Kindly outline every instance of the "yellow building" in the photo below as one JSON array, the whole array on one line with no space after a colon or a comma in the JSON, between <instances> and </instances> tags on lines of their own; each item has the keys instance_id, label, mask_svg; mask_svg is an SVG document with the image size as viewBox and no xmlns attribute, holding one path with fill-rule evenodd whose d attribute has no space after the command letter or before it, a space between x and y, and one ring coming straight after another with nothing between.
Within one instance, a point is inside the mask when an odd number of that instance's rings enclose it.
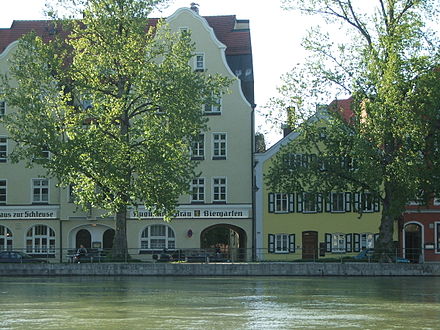
<instances>
[{"instance_id":1,"label":"yellow building","mask_svg":"<svg viewBox=\"0 0 440 330\"><path fill-rule=\"evenodd\" d=\"M270 191L265 182L264 177L281 147L290 143L300 137L299 132L291 132L265 152L255 155L256 165L255 171L256 181L256 254L258 260L294 260L298 259L313 260L324 257L329 258L338 258L343 255L356 255L362 250L374 247L374 241L378 234L381 216L379 203L374 200L369 193L356 193L345 191L338 191L332 192L326 196L317 193L301 192L281 193ZM311 155L294 155L302 159ZM362 217L356 210L362 208Z\"/></svg>"},{"instance_id":2,"label":"yellow building","mask_svg":"<svg viewBox=\"0 0 440 330\"><path fill-rule=\"evenodd\" d=\"M200 135L200 139L193 144L193 157L200 161L201 176L191 182L191 194L180 197L175 218L167 224L161 217L153 217L149 211L139 207L139 218L130 210L127 226L128 245L131 256L141 259L151 259L152 254L164 249L171 250L210 248L221 245L225 252L230 253L239 249L246 252L241 254L242 259L250 259L252 244L252 161L253 139L253 72L249 20L237 20L234 15L204 17L200 16L197 7L179 9L166 20L174 31L190 30L196 49L193 64L194 70L206 70L212 73L219 73L233 80L228 92L221 97L220 106L205 107L203 111L209 119L208 124L209 130ZM0 123L0 249L22 249L33 255L48 255L55 260L66 261L67 249L77 249L81 243L88 248L104 249L111 248L114 234L114 217L102 217L102 211L93 209L85 213L75 205L69 190L58 188L56 180L46 176L44 169L37 166L30 169L25 167L24 163L13 164L8 157L14 146L14 142L8 139L8 132ZM33 30L39 35L50 38L49 21L14 21L10 29L0 29L0 74L8 72L8 61L17 46L18 39L22 34ZM0 99L0 117L13 111Z\"/></svg>"}]
</instances>

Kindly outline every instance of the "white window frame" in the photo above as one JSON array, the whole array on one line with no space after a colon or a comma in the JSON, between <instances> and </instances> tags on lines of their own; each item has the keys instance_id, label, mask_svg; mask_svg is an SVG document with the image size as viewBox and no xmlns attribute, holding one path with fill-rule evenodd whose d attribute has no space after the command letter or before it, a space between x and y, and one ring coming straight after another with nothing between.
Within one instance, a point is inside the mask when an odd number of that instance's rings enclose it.
<instances>
[{"instance_id":1,"label":"white window frame","mask_svg":"<svg viewBox=\"0 0 440 330\"><path fill-rule=\"evenodd\" d=\"M0 136L0 163L5 163L7 162L8 152L8 140L7 136Z\"/></svg>"},{"instance_id":2,"label":"white window frame","mask_svg":"<svg viewBox=\"0 0 440 330\"><path fill-rule=\"evenodd\" d=\"M275 193L274 196L274 213L288 213L289 211L289 194L285 193Z\"/></svg>"},{"instance_id":3,"label":"white window frame","mask_svg":"<svg viewBox=\"0 0 440 330\"><path fill-rule=\"evenodd\" d=\"M367 213L374 212L374 199L372 194L368 192L364 192L360 194L360 206L362 210L362 212ZM367 208L365 204L369 201L367 200L370 199L370 208Z\"/></svg>"},{"instance_id":4,"label":"white window frame","mask_svg":"<svg viewBox=\"0 0 440 330\"><path fill-rule=\"evenodd\" d=\"M46 225L40 224L36 224L29 228L26 232L25 240L26 242L26 252L32 254L42 254L46 255L48 254L55 255L55 242L56 244L55 232L52 228ZM37 232L45 227L45 233ZM46 240L46 244L43 244L42 240ZM31 233L31 235L28 234Z\"/></svg>"},{"instance_id":5,"label":"white window frame","mask_svg":"<svg viewBox=\"0 0 440 330\"><path fill-rule=\"evenodd\" d=\"M332 233L332 253L345 253L346 251L346 234L340 233Z\"/></svg>"},{"instance_id":6,"label":"white window frame","mask_svg":"<svg viewBox=\"0 0 440 330\"><path fill-rule=\"evenodd\" d=\"M200 178L196 178L191 181L191 193L190 195L191 203L204 203L205 201L206 192L205 185L205 178L204 178L198 177ZM198 198L194 198L195 195Z\"/></svg>"},{"instance_id":7,"label":"white window frame","mask_svg":"<svg viewBox=\"0 0 440 330\"><path fill-rule=\"evenodd\" d=\"M440 197L434 197L433 204L435 206L440 206Z\"/></svg>"},{"instance_id":8,"label":"white window frame","mask_svg":"<svg viewBox=\"0 0 440 330\"><path fill-rule=\"evenodd\" d=\"M153 224L146 227L141 231L140 240L140 251L156 251L171 250L171 251L176 249L176 238L175 231L169 226L161 224ZM164 235L152 235L152 231L153 227L159 227L165 229ZM159 241L163 241L163 245L159 246L152 247L152 240Z\"/></svg>"},{"instance_id":9,"label":"white window frame","mask_svg":"<svg viewBox=\"0 0 440 330\"><path fill-rule=\"evenodd\" d=\"M330 197L330 202L331 212L336 213L344 213L346 208L345 203L345 193L343 192L331 192ZM342 196L342 209L336 209L334 208L335 196Z\"/></svg>"},{"instance_id":10,"label":"white window frame","mask_svg":"<svg viewBox=\"0 0 440 330\"><path fill-rule=\"evenodd\" d=\"M290 235L282 233L284 234L275 234L274 243L274 253L279 254L288 254L289 252L289 236Z\"/></svg>"},{"instance_id":11,"label":"white window frame","mask_svg":"<svg viewBox=\"0 0 440 330\"><path fill-rule=\"evenodd\" d=\"M212 159L215 160L222 160L227 159L227 133L225 132L216 132L212 133Z\"/></svg>"},{"instance_id":12,"label":"white window frame","mask_svg":"<svg viewBox=\"0 0 440 330\"><path fill-rule=\"evenodd\" d=\"M208 115L210 114L213 115L217 115L221 114L222 110L222 97L220 96L218 97L213 97L213 101L215 101L215 104L204 104L203 107L203 112Z\"/></svg>"},{"instance_id":13,"label":"white window frame","mask_svg":"<svg viewBox=\"0 0 440 330\"><path fill-rule=\"evenodd\" d=\"M4 100L0 100L0 118L3 118L5 116L6 112L6 102Z\"/></svg>"},{"instance_id":14,"label":"white window frame","mask_svg":"<svg viewBox=\"0 0 440 330\"><path fill-rule=\"evenodd\" d=\"M226 203L227 201L227 178L225 177L213 177L212 180L212 202L215 203ZM224 180L224 183L216 183L216 180ZM219 195L219 198L215 198L216 195ZM224 192L221 192L222 188L224 188ZM222 197L222 195L224 195L224 199L220 197Z\"/></svg>"},{"instance_id":15,"label":"white window frame","mask_svg":"<svg viewBox=\"0 0 440 330\"><path fill-rule=\"evenodd\" d=\"M6 179L0 179L0 183L2 183L4 182L4 186L3 184L0 184L0 197L4 195L4 200L3 202L0 198L0 205L6 205L7 203L7 197L8 195L7 190L7 186L8 180ZM4 188L4 193L1 192Z\"/></svg>"},{"instance_id":16,"label":"white window frame","mask_svg":"<svg viewBox=\"0 0 440 330\"><path fill-rule=\"evenodd\" d=\"M33 178L31 182L31 199L32 203L37 204L47 204L49 203L50 195L50 180L45 178ZM35 198L36 194L35 193L35 189L39 189L40 191L38 195L40 196L37 201ZM44 189L47 189L47 200L43 200L42 198L44 195ZM43 182L44 184L44 180L47 184L46 185L42 185ZM41 183L37 186L36 184L37 182Z\"/></svg>"},{"instance_id":17,"label":"white window frame","mask_svg":"<svg viewBox=\"0 0 440 330\"><path fill-rule=\"evenodd\" d=\"M202 133L198 135L197 139L193 140L191 143L191 158L197 160L204 160L205 154L205 134Z\"/></svg>"},{"instance_id":18,"label":"white window frame","mask_svg":"<svg viewBox=\"0 0 440 330\"><path fill-rule=\"evenodd\" d=\"M3 225L0 225L0 250L9 251L7 250L12 250L13 244L13 235L11 230L7 227Z\"/></svg>"},{"instance_id":19,"label":"white window frame","mask_svg":"<svg viewBox=\"0 0 440 330\"><path fill-rule=\"evenodd\" d=\"M194 70L198 72L202 72L206 70L206 58L205 53L201 52L198 52L194 54ZM200 59L201 57L201 61Z\"/></svg>"},{"instance_id":20,"label":"white window frame","mask_svg":"<svg viewBox=\"0 0 440 330\"><path fill-rule=\"evenodd\" d=\"M317 195L316 193L312 193L304 192L303 195L303 213L317 213L318 211ZM311 206L307 204L306 196L313 196L314 200L314 209L307 209L308 206Z\"/></svg>"}]
</instances>

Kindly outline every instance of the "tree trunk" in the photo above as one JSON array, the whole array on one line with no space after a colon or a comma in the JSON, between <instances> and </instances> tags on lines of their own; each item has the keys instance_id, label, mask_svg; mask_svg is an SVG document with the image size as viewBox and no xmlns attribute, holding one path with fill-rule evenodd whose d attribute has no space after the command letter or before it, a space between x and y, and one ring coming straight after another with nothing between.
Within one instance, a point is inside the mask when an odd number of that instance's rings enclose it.
<instances>
[{"instance_id":1,"label":"tree trunk","mask_svg":"<svg viewBox=\"0 0 440 330\"><path fill-rule=\"evenodd\" d=\"M113 259L121 261L125 261L128 257L127 238L126 230L127 208L128 207L124 206L116 214L116 227L114 239L113 243L112 254Z\"/></svg>"},{"instance_id":2,"label":"tree trunk","mask_svg":"<svg viewBox=\"0 0 440 330\"><path fill-rule=\"evenodd\" d=\"M400 207L400 205L395 205L401 201L398 197L398 189L389 183L385 183L385 195L383 201L381 223L379 229L379 237L375 243L375 253L379 258L379 262L393 262L396 255L395 247L393 238L394 230L394 223L399 217L404 207Z\"/></svg>"}]
</instances>

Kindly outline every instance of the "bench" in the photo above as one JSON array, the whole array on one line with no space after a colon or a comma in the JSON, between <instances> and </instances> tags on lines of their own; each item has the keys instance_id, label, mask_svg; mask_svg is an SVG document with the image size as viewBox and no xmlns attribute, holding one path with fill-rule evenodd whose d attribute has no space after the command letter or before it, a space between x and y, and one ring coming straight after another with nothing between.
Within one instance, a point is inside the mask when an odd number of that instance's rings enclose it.
<instances>
[{"instance_id":1,"label":"bench","mask_svg":"<svg viewBox=\"0 0 440 330\"><path fill-rule=\"evenodd\" d=\"M89 248L91 249L87 249L87 253L84 255L80 255L79 258L79 262L101 262L105 257L105 252L99 249L93 248ZM68 251L67 258L68 256L70 262L78 262L75 260L77 256L77 249L69 249Z\"/></svg>"}]
</instances>

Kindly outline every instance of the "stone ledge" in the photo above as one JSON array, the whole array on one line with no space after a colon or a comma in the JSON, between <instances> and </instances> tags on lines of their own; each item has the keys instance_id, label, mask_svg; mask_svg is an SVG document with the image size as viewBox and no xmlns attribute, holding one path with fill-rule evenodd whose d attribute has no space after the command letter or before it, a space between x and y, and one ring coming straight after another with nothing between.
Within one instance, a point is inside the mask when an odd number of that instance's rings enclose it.
<instances>
[{"instance_id":1,"label":"stone ledge","mask_svg":"<svg viewBox=\"0 0 440 330\"><path fill-rule=\"evenodd\" d=\"M151 263L147 264L139 263L86 263L82 264L0 264L0 276L440 276L440 263L410 264L351 263L344 264L338 263L208 263Z\"/></svg>"}]
</instances>

